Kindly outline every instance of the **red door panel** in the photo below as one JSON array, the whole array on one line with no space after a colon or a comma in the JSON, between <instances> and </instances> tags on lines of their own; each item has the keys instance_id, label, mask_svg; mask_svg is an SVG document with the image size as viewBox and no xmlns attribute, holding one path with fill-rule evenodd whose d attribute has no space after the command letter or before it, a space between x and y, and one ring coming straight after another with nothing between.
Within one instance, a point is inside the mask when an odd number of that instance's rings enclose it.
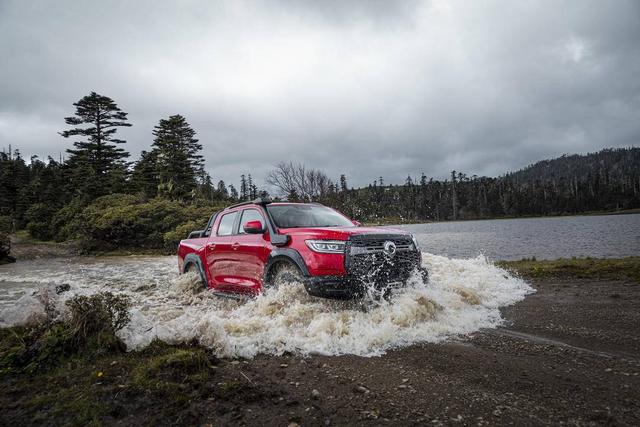
<instances>
[{"instance_id":1,"label":"red door panel","mask_svg":"<svg viewBox=\"0 0 640 427\"><path fill-rule=\"evenodd\" d=\"M221 215L213 229L211 237L208 242L206 248L206 253L207 267L212 287L217 290L225 290L234 291L238 281L238 265L236 255L236 251L232 246L235 240L235 226L237 221L238 211L232 211Z\"/></svg>"},{"instance_id":2,"label":"red door panel","mask_svg":"<svg viewBox=\"0 0 640 427\"><path fill-rule=\"evenodd\" d=\"M256 293L260 291L262 284L264 268L270 252L270 248L269 237L267 233L255 234L248 234L244 232L244 225L251 221L260 221L264 230L266 230L266 226L264 218L261 212L253 207L242 210L237 234L234 244L234 249L237 253L240 284L243 288L241 292Z\"/></svg>"}]
</instances>

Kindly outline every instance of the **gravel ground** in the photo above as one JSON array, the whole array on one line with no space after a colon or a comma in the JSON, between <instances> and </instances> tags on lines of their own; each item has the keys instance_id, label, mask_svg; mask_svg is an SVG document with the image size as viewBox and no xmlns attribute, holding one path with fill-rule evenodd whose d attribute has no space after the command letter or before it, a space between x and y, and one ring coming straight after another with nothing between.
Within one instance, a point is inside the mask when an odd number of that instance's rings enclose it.
<instances>
[{"instance_id":1,"label":"gravel ground","mask_svg":"<svg viewBox=\"0 0 640 427\"><path fill-rule=\"evenodd\" d=\"M447 344L413 346L391 352L382 357L366 358L351 356L332 357L314 356L304 359L292 356L276 358L264 356L224 368L239 372L253 383L270 384L279 396L268 403L258 402L230 408L236 420L249 424L287 425L293 423L308 425L387 424L392 425L439 424L482 425L508 424L637 425L640 421L640 284L615 281L548 281L534 283L538 293L503 311L508 323L501 329L483 331Z\"/></svg>"}]
</instances>

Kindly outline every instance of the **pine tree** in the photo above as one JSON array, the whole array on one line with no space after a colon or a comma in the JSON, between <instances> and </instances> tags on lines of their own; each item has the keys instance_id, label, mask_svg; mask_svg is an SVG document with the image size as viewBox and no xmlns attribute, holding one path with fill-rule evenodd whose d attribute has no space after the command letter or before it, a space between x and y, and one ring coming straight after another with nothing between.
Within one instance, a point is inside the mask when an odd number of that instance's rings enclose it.
<instances>
[{"instance_id":1,"label":"pine tree","mask_svg":"<svg viewBox=\"0 0 640 427\"><path fill-rule=\"evenodd\" d=\"M135 163L131 179L131 189L135 192L141 192L147 197L152 198L157 195L160 182L157 172L157 162L156 153L152 152L142 151L139 160Z\"/></svg>"},{"instance_id":2,"label":"pine tree","mask_svg":"<svg viewBox=\"0 0 640 427\"><path fill-rule=\"evenodd\" d=\"M229 193L226 186L224 181L220 180L218 183L217 187L217 191L221 199L226 199L229 197Z\"/></svg>"},{"instance_id":3,"label":"pine tree","mask_svg":"<svg viewBox=\"0 0 640 427\"><path fill-rule=\"evenodd\" d=\"M82 139L73 143L75 148L66 150L70 155L67 164L72 190L80 192L84 197L93 198L119 190L123 187L126 177L127 165L125 160L130 154L117 145L127 142L115 137L118 128L132 126L127 121L127 113L121 111L111 98L92 92L73 104L76 108L75 116L65 118L65 123L76 127L59 133L65 138L79 135Z\"/></svg>"},{"instance_id":4,"label":"pine tree","mask_svg":"<svg viewBox=\"0 0 640 427\"><path fill-rule=\"evenodd\" d=\"M251 175L252 174L248 174L247 181L247 185L248 197L251 201L252 200L256 199L258 196L258 191L257 187L253 182Z\"/></svg>"},{"instance_id":5,"label":"pine tree","mask_svg":"<svg viewBox=\"0 0 640 427\"><path fill-rule=\"evenodd\" d=\"M185 199L192 196L198 183L196 178L202 174L204 165L203 158L199 153L202 148L195 137L196 133L182 116L174 115L166 119L162 119L152 132L155 137L152 152L156 159L156 172L159 182L158 187L161 194L173 199Z\"/></svg>"},{"instance_id":6,"label":"pine tree","mask_svg":"<svg viewBox=\"0 0 640 427\"><path fill-rule=\"evenodd\" d=\"M197 192L198 194L198 198L202 198L206 200L212 201L218 198L217 190L214 185L211 176L207 172L202 169L199 174L199 183Z\"/></svg>"},{"instance_id":7,"label":"pine tree","mask_svg":"<svg viewBox=\"0 0 640 427\"><path fill-rule=\"evenodd\" d=\"M248 184L246 178L244 174L241 175L240 190L240 199L241 201L245 201L248 199L249 195L249 189Z\"/></svg>"},{"instance_id":8,"label":"pine tree","mask_svg":"<svg viewBox=\"0 0 640 427\"><path fill-rule=\"evenodd\" d=\"M345 192L349 189L348 188L347 182L345 174L341 174L340 177L340 190L341 192Z\"/></svg>"},{"instance_id":9,"label":"pine tree","mask_svg":"<svg viewBox=\"0 0 640 427\"><path fill-rule=\"evenodd\" d=\"M230 184L228 188L229 192L229 197L233 200L237 200L239 199L239 195L237 190L236 189L233 185L234 184Z\"/></svg>"},{"instance_id":10,"label":"pine tree","mask_svg":"<svg viewBox=\"0 0 640 427\"><path fill-rule=\"evenodd\" d=\"M456 172L455 170L451 172L452 183L451 184L451 190L452 196L451 194L452 204L453 220L456 220L458 215L458 203L457 198L456 177Z\"/></svg>"}]
</instances>

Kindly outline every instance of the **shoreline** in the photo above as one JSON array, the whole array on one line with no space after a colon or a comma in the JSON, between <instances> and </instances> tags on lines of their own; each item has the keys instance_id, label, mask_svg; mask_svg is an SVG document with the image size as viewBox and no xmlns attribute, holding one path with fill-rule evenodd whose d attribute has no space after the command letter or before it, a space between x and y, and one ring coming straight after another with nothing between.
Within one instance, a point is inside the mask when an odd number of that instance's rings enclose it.
<instances>
[{"instance_id":1,"label":"shoreline","mask_svg":"<svg viewBox=\"0 0 640 427\"><path fill-rule=\"evenodd\" d=\"M598 277L597 274L604 274L608 277L620 277L615 275L616 269L620 269L633 277L640 277L640 256L628 256L626 257L579 257L548 259L525 258L518 260L492 260L491 262L502 268L515 271L519 274L528 274L531 278L546 277L553 277L554 274L564 278L569 274L576 274L583 270L583 276L576 277ZM161 250L148 249L142 250L118 250L83 254L79 250L79 242L42 242L22 237L12 241L13 248L12 255L17 258L17 262L42 258L106 257L139 256L175 256L175 254L168 254Z\"/></svg>"},{"instance_id":2,"label":"shoreline","mask_svg":"<svg viewBox=\"0 0 640 427\"><path fill-rule=\"evenodd\" d=\"M369 221L362 223L366 226L396 226L422 224L451 223L461 222L484 221L504 220L525 219L559 218L572 217L597 216L623 215L640 214L640 208L629 209L616 211L592 211L580 213L572 213L552 215L505 216L467 219L445 220L438 221L432 220L402 220L398 218L384 218L377 222Z\"/></svg>"}]
</instances>

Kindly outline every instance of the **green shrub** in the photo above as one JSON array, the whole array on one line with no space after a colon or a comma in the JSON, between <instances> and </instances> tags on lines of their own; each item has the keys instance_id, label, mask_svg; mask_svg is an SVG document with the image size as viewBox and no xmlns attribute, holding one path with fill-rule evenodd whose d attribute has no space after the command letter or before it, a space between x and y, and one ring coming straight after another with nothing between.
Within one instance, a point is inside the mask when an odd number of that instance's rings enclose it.
<instances>
[{"instance_id":1,"label":"green shrub","mask_svg":"<svg viewBox=\"0 0 640 427\"><path fill-rule=\"evenodd\" d=\"M79 355L84 357L113 352L121 352L126 348L115 333L129 322L128 303L127 298L107 292L89 296L77 296L67 301L69 316L66 320L48 321L29 328L19 327L0 329L0 373L19 371L29 372L44 371L56 367L69 356Z\"/></svg>"},{"instance_id":2,"label":"green shrub","mask_svg":"<svg viewBox=\"0 0 640 427\"><path fill-rule=\"evenodd\" d=\"M192 221L179 225L175 229L164 234L163 238L164 242L164 248L167 253L176 253L180 240L186 239L190 232L204 228L208 219L208 217L204 220Z\"/></svg>"},{"instance_id":3,"label":"green shrub","mask_svg":"<svg viewBox=\"0 0 640 427\"><path fill-rule=\"evenodd\" d=\"M186 224L196 229L204 227L209 217L218 207L209 205L205 206L192 205L181 202L157 198L147 201L143 201L136 197L129 195L110 195L98 199L84 209L76 221L75 232L81 239L83 248L85 252L107 251L119 249L151 249L162 250L168 253L174 252L178 241L185 237Z\"/></svg>"},{"instance_id":4,"label":"green shrub","mask_svg":"<svg viewBox=\"0 0 640 427\"><path fill-rule=\"evenodd\" d=\"M58 242L61 242L78 238L77 230L78 228L77 219L85 207L81 199L76 198L55 213L51 220L50 226L53 239Z\"/></svg>"},{"instance_id":5,"label":"green shrub","mask_svg":"<svg viewBox=\"0 0 640 427\"><path fill-rule=\"evenodd\" d=\"M9 216L4 215L0 215L0 233L10 234L13 230L13 222L11 217Z\"/></svg>"},{"instance_id":6,"label":"green shrub","mask_svg":"<svg viewBox=\"0 0 640 427\"><path fill-rule=\"evenodd\" d=\"M10 251L11 247L11 243L10 238L8 234L0 231L0 263L9 258Z\"/></svg>"},{"instance_id":7,"label":"green shrub","mask_svg":"<svg viewBox=\"0 0 640 427\"><path fill-rule=\"evenodd\" d=\"M86 296L76 296L66 302L70 317L67 323L73 334L75 343L80 347L90 347L100 350L107 350L118 349L122 347L120 340L116 338L115 333L126 325L130 320L130 315L128 310L129 304L128 298L122 295L115 295L108 292Z\"/></svg>"},{"instance_id":8,"label":"green shrub","mask_svg":"<svg viewBox=\"0 0 640 427\"><path fill-rule=\"evenodd\" d=\"M25 216L27 223L27 228L31 236L37 239L44 240L50 240L52 237L51 220L55 212L55 209L43 203L34 204L26 211Z\"/></svg>"},{"instance_id":9,"label":"green shrub","mask_svg":"<svg viewBox=\"0 0 640 427\"><path fill-rule=\"evenodd\" d=\"M12 229L12 221L11 217L7 216L0 216L0 263L5 263L14 259L9 257L9 255L11 248L11 242L9 234L11 233Z\"/></svg>"}]
</instances>

